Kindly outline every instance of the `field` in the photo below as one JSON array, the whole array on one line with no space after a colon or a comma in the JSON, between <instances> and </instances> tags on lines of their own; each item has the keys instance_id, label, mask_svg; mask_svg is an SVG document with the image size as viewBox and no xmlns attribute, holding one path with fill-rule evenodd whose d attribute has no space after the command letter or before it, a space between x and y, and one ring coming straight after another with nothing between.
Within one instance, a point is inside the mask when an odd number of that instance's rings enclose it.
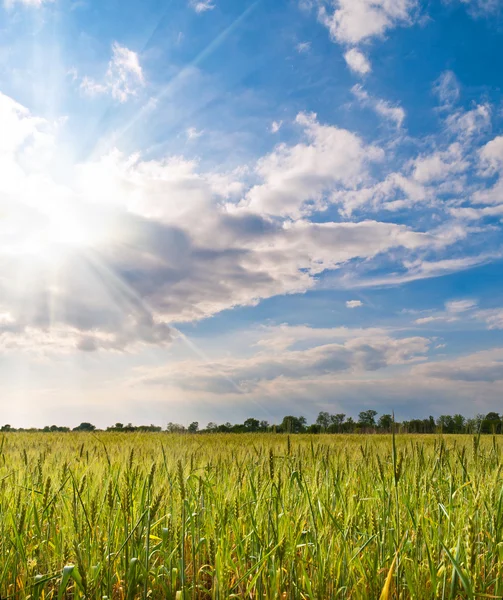
<instances>
[{"instance_id":1,"label":"field","mask_svg":"<svg viewBox=\"0 0 503 600\"><path fill-rule=\"evenodd\" d=\"M498 437L440 436L333 435L293 436L266 434L231 435L105 434L43 434L11 433L0 439L0 598L216 599L239 598L353 599L502 597L503 591L503 530L500 441Z\"/></svg>"}]
</instances>

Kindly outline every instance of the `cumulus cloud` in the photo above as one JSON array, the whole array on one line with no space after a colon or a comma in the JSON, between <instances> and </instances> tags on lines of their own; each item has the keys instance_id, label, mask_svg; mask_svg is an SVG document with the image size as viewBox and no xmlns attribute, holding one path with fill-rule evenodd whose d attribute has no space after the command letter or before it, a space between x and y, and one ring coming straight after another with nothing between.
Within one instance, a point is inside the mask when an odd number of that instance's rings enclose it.
<instances>
[{"instance_id":1,"label":"cumulus cloud","mask_svg":"<svg viewBox=\"0 0 503 600\"><path fill-rule=\"evenodd\" d=\"M367 57L359 50L355 48L350 48L344 55L345 60L349 67L352 71L362 75L368 74L371 70L371 65Z\"/></svg>"},{"instance_id":2,"label":"cumulus cloud","mask_svg":"<svg viewBox=\"0 0 503 600\"><path fill-rule=\"evenodd\" d=\"M341 206L340 211L343 216L350 217L356 210L375 211L385 210L392 212L409 208L415 204L430 199L431 195L422 183L417 181L413 178L401 173L394 172L387 175L385 179L367 187L363 186L355 190L336 191L332 196L332 201Z\"/></svg>"},{"instance_id":3,"label":"cumulus cloud","mask_svg":"<svg viewBox=\"0 0 503 600\"><path fill-rule=\"evenodd\" d=\"M411 277L422 277L429 264L417 253L440 252L467 234L458 227L421 231L403 224L371 219L321 222L309 218L313 211L330 205L338 191L354 192L371 180L369 165L380 161L384 153L347 130L319 123L313 115L297 116L302 142L278 145L245 172L241 169L228 173L205 172L196 161L174 156L150 161L114 150L71 168L66 185L53 180L44 165L58 159L55 126L30 114L29 110L0 94L0 168L3 175L0 181L0 308L1 348L19 348L130 351L143 346L169 344L174 334L170 323L198 320L236 306L253 305L271 296L301 293L313 288L325 272L352 273L356 263L370 264L376 257L391 256L406 266Z\"/></svg>"},{"instance_id":4,"label":"cumulus cloud","mask_svg":"<svg viewBox=\"0 0 503 600\"><path fill-rule=\"evenodd\" d=\"M80 87L83 92L91 96L105 94L109 94L115 99L122 103L127 101L129 97L137 95L139 90L145 85L145 81L138 54L114 41L112 48L112 57L109 63L106 75L102 81L98 81L86 76L81 81Z\"/></svg>"},{"instance_id":5,"label":"cumulus cloud","mask_svg":"<svg viewBox=\"0 0 503 600\"><path fill-rule=\"evenodd\" d=\"M458 142L450 145L446 151L438 151L428 155L419 157L413 161L413 178L421 183L426 184L445 179L452 174L456 175L467 170L469 163L464 157L462 147Z\"/></svg>"},{"instance_id":6,"label":"cumulus cloud","mask_svg":"<svg viewBox=\"0 0 503 600\"><path fill-rule=\"evenodd\" d=\"M491 186L485 189L477 190L473 195L472 199L475 204L503 204L503 136L498 136L483 146L479 152L479 164L480 172L482 176L492 177L497 174L497 181Z\"/></svg>"},{"instance_id":7,"label":"cumulus cloud","mask_svg":"<svg viewBox=\"0 0 503 600\"><path fill-rule=\"evenodd\" d=\"M327 194L334 189L352 187L365 179L368 164L383 159L383 151L378 147L366 144L356 135L342 128L320 124L315 115L300 113L295 122L303 128L307 141L293 145L280 144L269 154L258 161L256 172L263 181L252 188L248 193L243 205L254 211L265 214L297 217L318 210L324 209L327 205Z\"/></svg>"},{"instance_id":8,"label":"cumulus cloud","mask_svg":"<svg viewBox=\"0 0 503 600\"><path fill-rule=\"evenodd\" d=\"M319 11L319 19L328 29L332 38L339 43L355 44L376 37L381 37L389 30L399 26L411 25L413 21L413 14L417 4L414 0L335 0L333 12L322 5Z\"/></svg>"},{"instance_id":9,"label":"cumulus cloud","mask_svg":"<svg viewBox=\"0 0 503 600\"><path fill-rule=\"evenodd\" d=\"M491 121L491 110L489 105L485 104L477 105L474 109L467 111L457 111L449 115L446 120L446 124L448 129L459 137L463 138L467 138L481 133L488 129Z\"/></svg>"}]
</instances>

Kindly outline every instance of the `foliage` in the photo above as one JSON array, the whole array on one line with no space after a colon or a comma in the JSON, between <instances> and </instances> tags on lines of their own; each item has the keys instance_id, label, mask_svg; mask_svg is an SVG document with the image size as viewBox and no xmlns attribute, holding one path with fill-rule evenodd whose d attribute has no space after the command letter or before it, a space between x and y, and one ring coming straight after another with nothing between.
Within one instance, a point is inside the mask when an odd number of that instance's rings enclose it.
<instances>
[{"instance_id":1,"label":"foliage","mask_svg":"<svg viewBox=\"0 0 503 600\"><path fill-rule=\"evenodd\" d=\"M325 411L320 412L314 423L309 426L305 417L285 416L279 425L271 424L267 421L250 417L240 424L225 423L221 424L210 422L205 429L200 429L198 422L194 421L187 427L181 424L169 422L164 430L169 433L259 433L268 432L294 434L305 433L389 433L393 428L396 433L447 433L451 434L468 433L487 433L498 434L503 432L503 417L494 412L468 419L459 414L439 416L436 421L432 415L425 419L412 419L408 421L397 422L391 414L382 414L376 422L377 411L369 409L359 413L357 422L343 413L331 414ZM162 427L154 424L136 426L131 423L125 425L119 422L109 428L105 431L127 433L162 432ZM9 424L0 427L0 432L71 432L70 427L53 425L38 429L16 429ZM84 421L72 431L88 432L98 431L93 424Z\"/></svg>"}]
</instances>

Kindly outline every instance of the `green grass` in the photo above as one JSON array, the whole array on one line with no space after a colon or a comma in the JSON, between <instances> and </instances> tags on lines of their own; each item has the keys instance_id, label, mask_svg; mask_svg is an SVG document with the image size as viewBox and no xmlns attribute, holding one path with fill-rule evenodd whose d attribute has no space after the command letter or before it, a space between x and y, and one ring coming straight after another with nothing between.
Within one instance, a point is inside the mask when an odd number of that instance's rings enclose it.
<instances>
[{"instance_id":1,"label":"green grass","mask_svg":"<svg viewBox=\"0 0 503 600\"><path fill-rule=\"evenodd\" d=\"M394 443L391 436L326 435L310 436L256 435L76 434L5 434L0 443L0 598L110 598L118 599L273 598L323 599L332 598L461 598L500 597L503 593L503 545L502 472L499 438L462 436L402 436Z\"/></svg>"}]
</instances>

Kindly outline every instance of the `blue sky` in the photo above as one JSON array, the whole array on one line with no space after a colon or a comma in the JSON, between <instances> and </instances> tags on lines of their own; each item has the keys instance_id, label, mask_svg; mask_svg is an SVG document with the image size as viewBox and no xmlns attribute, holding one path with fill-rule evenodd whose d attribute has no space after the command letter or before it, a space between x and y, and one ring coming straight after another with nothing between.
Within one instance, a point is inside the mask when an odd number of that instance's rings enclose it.
<instances>
[{"instance_id":1,"label":"blue sky","mask_svg":"<svg viewBox=\"0 0 503 600\"><path fill-rule=\"evenodd\" d=\"M76 424L87 419L102 427L117 421L141 423L240 421L250 416L277 422L284 414L304 415L311 421L321 409L353 415L369 407L402 418L460 412L467 416L500 410L503 376L503 123L502 82L503 3L499 0L257 0L94 1L90 0L5 0L0 9L0 363L3 419L14 425Z\"/></svg>"}]
</instances>

